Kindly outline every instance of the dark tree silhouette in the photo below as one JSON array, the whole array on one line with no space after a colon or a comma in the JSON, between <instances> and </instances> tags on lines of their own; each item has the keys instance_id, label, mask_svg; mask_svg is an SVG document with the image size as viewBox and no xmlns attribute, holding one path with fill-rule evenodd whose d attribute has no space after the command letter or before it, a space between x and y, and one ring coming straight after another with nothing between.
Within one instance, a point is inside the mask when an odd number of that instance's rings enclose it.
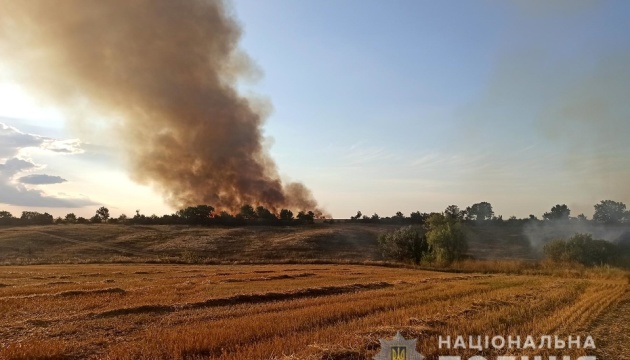
<instances>
[{"instance_id":1,"label":"dark tree silhouette","mask_svg":"<svg viewBox=\"0 0 630 360\"><path fill-rule=\"evenodd\" d=\"M200 205L193 207L188 207L184 209L177 211L176 215L182 219L185 223L195 225L209 224L211 219L212 214L215 210L212 206L206 205Z\"/></svg>"},{"instance_id":2,"label":"dark tree silhouette","mask_svg":"<svg viewBox=\"0 0 630 360\"><path fill-rule=\"evenodd\" d=\"M294 219L294 216L292 211L287 209L282 209L280 212L280 218L281 220L290 222L291 221Z\"/></svg>"},{"instance_id":3,"label":"dark tree silhouette","mask_svg":"<svg viewBox=\"0 0 630 360\"><path fill-rule=\"evenodd\" d=\"M53 224L54 219L53 216L47 213L42 214L38 212L27 211L23 211L20 218L21 222L25 225L44 225Z\"/></svg>"},{"instance_id":4,"label":"dark tree silhouette","mask_svg":"<svg viewBox=\"0 0 630 360\"><path fill-rule=\"evenodd\" d=\"M76 215L73 213L68 213L65 217L65 221L68 223L76 223L77 219Z\"/></svg>"},{"instance_id":5,"label":"dark tree silhouette","mask_svg":"<svg viewBox=\"0 0 630 360\"><path fill-rule=\"evenodd\" d=\"M468 220L483 221L492 219L494 215L494 212L490 203L486 202L482 202L480 203L476 203L471 206L466 208L466 215Z\"/></svg>"},{"instance_id":6,"label":"dark tree silhouette","mask_svg":"<svg viewBox=\"0 0 630 360\"><path fill-rule=\"evenodd\" d=\"M444 210L444 215L448 218L454 221L458 221L462 220L464 216L464 212L460 210L458 206L456 205L450 205Z\"/></svg>"},{"instance_id":7,"label":"dark tree silhouette","mask_svg":"<svg viewBox=\"0 0 630 360\"><path fill-rule=\"evenodd\" d=\"M277 219L276 215L266 208L262 206L258 206L256 209L256 217L264 223L272 223L276 221Z\"/></svg>"},{"instance_id":8,"label":"dark tree silhouette","mask_svg":"<svg viewBox=\"0 0 630 360\"><path fill-rule=\"evenodd\" d=\"M14 224L16 220L10 212L6 211L0 211L0 225L10 225Z\"/></svg>"},{"instance_id":9,"label":"dark tree silhouette","mask_svg":"<svg viewBox=\"0 0 630 360\"><path fill-rule=\"evenodd\" d=\"M109 218L110 216L109 211L106 207L102 206L96 211L96 215L95 216L99 218L101 221L98 222L106 222Z\"/></svg>"},{"instance_id":10,"label":"dark tree silhouette","mask_svg":"<svg viewBox=\"0 0 630 360\"><path fill-rule=\"evenodd\" d=\"M239 215L244 219L247 220L253 220L257 218L256 213L254 209L251 205L247 204L241 207Z\"/></svg>"},{"instance_id":11,"label":"dark tree silhouette","mask_svg":"<svg viewBox=\"0 0 630 360\"><path fill-rule=\"evenodd\" d=\"M621 202L617 202L610 200L603 200L598 204L594 205L595 211L593 218L594 221L604 224L618 224L628 219L628 214L626 210L626 205Z\"/></svg>"},{"instance_id":12,"label":"dark tree silhouette","mask_svg":"<svg viewBox=\"0 0 630 360\"><path fill-rule=\"evenodd\" d=\"M546 220L568 220L570 215L570 210L566 204L558 205L560 204L553 206L550 212L547 212L543 214L543 218Z\"/></svg>"},{"instance_id":13,"label":"dark tree silhouette","mask_svg":"<svg viewBox=\"0 0 630 360\"><path fill-rule=\"evenodd\" d=\"M296 217L300 222L305 223L313 223L314 221L315 214L311 211L308 211L307 213L304 211L300 211Z\"/></svg>"},{"instance_id":14,"label":"dark tree silhouette","mask_svg":"<svg viewBox=\"0 0 630 360\"><path fill-rule=\"evenodd\" d=\"M362 218L362 216L363 216L361 211L357 211L357 214L355 216L351 216L350 219L353 220L358 220Z\"/></svg>"}]
</instances>

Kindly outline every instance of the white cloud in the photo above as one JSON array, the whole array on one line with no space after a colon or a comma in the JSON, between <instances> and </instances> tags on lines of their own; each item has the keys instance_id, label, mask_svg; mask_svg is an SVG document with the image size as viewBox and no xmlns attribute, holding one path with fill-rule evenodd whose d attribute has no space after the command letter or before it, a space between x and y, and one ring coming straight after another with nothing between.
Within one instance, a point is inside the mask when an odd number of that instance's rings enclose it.
<instances>
[{"instance_id":1,"label":"white cloud","mask_svg":"<svg viewBox=\"0 0 630 360\"><path fill-rule=\"evenodd\" d=\"M76 139L72 139L60 140L51 138L22 132L16 128L0 122L0 159L4 159L16 156L22 149L29 148L38 148L59 153L75 154L83 152L80 140Z\"/></svg>"},{"instance_id":2,"label":"white cloud","mask_svg":"<svg viewBox=\"0 0 630 360\"><path fill-rule=\"evenodd\" d=\"M89 199L84 197L52 196L39 189L29 188L24 184L37 185L55 184L66 182L62 177L44 174L25 174L26 172L44 168L46 166L36 164L32 160L22 158L22 150L34 148L61 154L75 154L82 153L81 143L78 139L62 140L21 132L16 128L0 122L0 161L5 160L0 163L0 203L19 206L40 207L62 207L73 208L96 204Z\"/></svg>"}]
</instances>

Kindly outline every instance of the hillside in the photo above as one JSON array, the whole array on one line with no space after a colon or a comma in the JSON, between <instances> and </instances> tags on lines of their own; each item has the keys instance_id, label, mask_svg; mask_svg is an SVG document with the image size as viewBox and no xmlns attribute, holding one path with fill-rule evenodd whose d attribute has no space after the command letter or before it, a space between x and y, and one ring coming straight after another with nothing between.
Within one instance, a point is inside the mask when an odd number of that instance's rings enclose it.
<instances>
[{"instance_id":1,"label":"hillside","mask_svg":"<svg viewBox=\"0 0 630 360\"><path fill-rule=\"evenodd\" d=\"M85 225L59 225L0 228L0 263L145 261L168 260L195 262L199 260L252 260L257 261L294 259L345 260L360 261L381 259L377 244L377 235L399 227L395 225L338 223L291 227L253 226L230 228L157 225L153 226L97 224ZM475 258L531 258L527 243L523 239L519 228L503 228L467 227L471 255Z\"/></svg>"},{"instance_id":2,"label":"hillside","mask_svg":"<svg viewBox=\"0 0 630 360\"><path fill-rule=\"evenodd\" d=\"M378 234L387 230L387 226L343 225L318 225L299 227L262 227L258 226L229 228L181 226L136 226L97 224L93 225L57 225L2 228L0 232L0 262L63 262L145 260L153 260L167 258L181 259L185 261L203 258L223 260L334 259L361 260L378 258L377 241Z\"/></svg>"}]
</instances>

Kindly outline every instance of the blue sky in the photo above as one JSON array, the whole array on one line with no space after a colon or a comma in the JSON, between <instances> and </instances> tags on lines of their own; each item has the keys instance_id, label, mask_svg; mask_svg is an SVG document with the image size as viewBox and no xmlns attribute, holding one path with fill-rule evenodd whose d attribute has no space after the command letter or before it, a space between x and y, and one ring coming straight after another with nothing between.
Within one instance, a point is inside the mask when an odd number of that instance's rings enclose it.
<instances>
[{"instance_id":1,"label":"blue sky","mask_svg":"<svg viewBox=\"0 0 630 360\"><path fill-rule=\"evenodd\" d=\"M304 181L324 208L335 217L348 217L360 210L366 214L392 215L397 211L440 211L452 203L463 208L481 200L491 202L499 215L539 216L557 203L567 203L574 214L591 214L593 204L605 199L630 202L630 146L625 138L630 132L630 2L620 1L559 0L555 1L336 1L240 0L233 2L233 13L244 29L240 45L261 71L256 80L240 84L243 93L270 101L273 108L263 127L271 153L284 179ZM0 121L19 131L58 140L79 139L84 143L79 153L63 154L33 145L13 151L41 168L5 176L6 187L20 186L48 196L77 200L76 207L40 208L60 215L70 211L90 215L99 204L108 205L114 214L142 209L160 214L171 211L151 189L134 184L126 175L124 161L102 140L67 126L63 114L5 81L0 88ZM19 177L43 173L68 180L58 184L16 184ZM26 207L0 198L14 213Z\"/></svg>"}]
</instances>

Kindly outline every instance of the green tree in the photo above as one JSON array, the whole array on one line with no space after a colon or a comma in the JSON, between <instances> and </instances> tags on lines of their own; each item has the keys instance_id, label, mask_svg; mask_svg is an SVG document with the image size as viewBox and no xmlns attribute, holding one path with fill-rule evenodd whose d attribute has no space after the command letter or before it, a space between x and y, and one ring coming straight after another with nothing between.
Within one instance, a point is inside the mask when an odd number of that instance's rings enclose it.
<instances>
[{"instance_id":1,"label":"green tree","mask_svg":"<svg viewBox=\"0 0 630 360\"><path fill-rule=\"evenodd\" d=\"M595 211L593 218L596 222L604 224L618 224L622 222L627 218L626 205L621 202L617 202L610 200L603 200L598 204L594 205Z\"/></svg>"},{"instance_id":2,"label":"green tree","mask_svg":"<svg viewBox=\"0 0 630 360\"><path fill-rule=\"evenodd\" d=\"M380 235L378 238L379 247L384 257L399 261L412 261L417 264L421 261L423 257L429 250L426 239L423 235L421 230L413 226L408 226Z\"/></svg>"},{"instance_id":3,"label":"green tree","mask_svg":"<svg viewBox=\"0 0 630 360\"><path fill-rule=\"evenodd\" d=\"M472 205L472 206L466 208L466 216L468 220L481 221L490 220L494 217L494 212L490 203L486 202L481 202Z\"/></svg>"},{"instance_id":4,"label":"green tree","mask_svg":"<svg viewBox=\"0 0 630 360\"><path fill-rule=\"evenodd\" d=\"M468 248L464 233L461 228L460 224L452 220L441 214L434 213L430 215L425 225L427 231L426 233L427 241L436 260L442 263L449 263L462 258L465 254Z\"/></svg>"},{"instance_id":5,"label":"green tree","mask_svg":"<svg viewBox=\"0 0 630 360\"><path fill-rule=\"evenodd\" d=\"M546 220L568 220L570 215L570 210L566 204L558 205L560 204L553 206L550 212L547 212L543 214L543 218Z\"/></svg>"}]
</instances>

